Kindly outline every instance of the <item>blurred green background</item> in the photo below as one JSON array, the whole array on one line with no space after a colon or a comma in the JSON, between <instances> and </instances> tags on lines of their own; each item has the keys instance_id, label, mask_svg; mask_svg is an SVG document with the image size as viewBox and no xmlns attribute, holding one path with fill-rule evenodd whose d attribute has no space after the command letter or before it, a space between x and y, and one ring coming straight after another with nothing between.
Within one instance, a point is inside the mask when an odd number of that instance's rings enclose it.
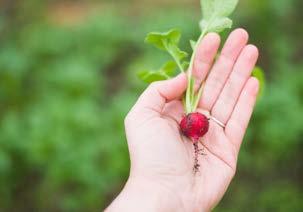
<instances>
[{"instance_id":1,"label":"blurred green background","mask_svg":"<svg viewBox=\"0 0 303 212\"><path fill-rule=\"evenodd\" d=\"M157 68L167 57L143 43L146 32L157 30L161 31L176 27L183 31L182 47L190 52L188 40L197 38L199 34L198 21L200 17L199 0L119 0L109 1L1 0L0 5L0 211L98 211L107 206L123 186L128 176L129 160L123 125L124 116L145 86L135 76L136 72L146 67ZM250 32L250 41L260 48L260 58L259 63L266 71L267 83L263 97L259 101L239 158L238 172L227 193L215 211L303 211L303 60L303 24L303 0L241 0L233 18L235 22L234 27L244 27Z\"/></svg>"}]
</instances>

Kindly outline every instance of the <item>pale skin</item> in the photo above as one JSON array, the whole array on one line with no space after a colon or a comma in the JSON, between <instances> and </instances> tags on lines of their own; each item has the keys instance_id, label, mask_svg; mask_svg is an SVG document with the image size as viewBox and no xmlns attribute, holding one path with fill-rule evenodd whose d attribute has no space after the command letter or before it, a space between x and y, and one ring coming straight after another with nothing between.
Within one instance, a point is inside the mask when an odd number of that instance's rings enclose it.
<instances>
[{"instance_id":1,"label":"pale skin","mask_svg":"<svg viewBox=\"0 0 303 212\"><path fill-rule=\"evenodd\" d=\"M258 50L254 45L248 44L248 33L242 29L236 29L229 36L219 56L215 59L220 43L220 38L218 34L210 33L198 44L198 50L194 61L193 72L197 83L196 87L200 86L201 82L205 81L204 91L200 101L198 111L208 116L211 115L225 124L225 129L210 119L210 127L208 133L199 141L199 148L203 149L204 155L199 155L200 172L193 173L194 159L194 151L192 142L180 134L179 123L184 115L184 108L180 99L187 87L187 78L184 73L170 80L152 83L142 94L125 119L126 132L131 162L130 176L123 190L106 210L107 211L211 211L222 198L235 174L239 150L255 105L259 87L258 79L251 77L251 72L254 67L258 57Z\"/></svg>"}]
</instances>

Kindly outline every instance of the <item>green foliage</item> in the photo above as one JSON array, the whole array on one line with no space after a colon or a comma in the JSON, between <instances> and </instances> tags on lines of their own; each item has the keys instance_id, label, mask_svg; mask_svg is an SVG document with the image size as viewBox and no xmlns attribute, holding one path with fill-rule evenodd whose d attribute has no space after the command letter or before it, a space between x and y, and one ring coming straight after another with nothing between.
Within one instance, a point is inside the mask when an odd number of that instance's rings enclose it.
<instances>
[{"instance_id":1,"label":"green foliage","mask_svg":"<svg viewBox=\"0 0 303 212\"><path fill-rule=\"evenodd\" d=\"M33 23L18 29L18 35L13 39L8 39L0 50L0 98L2 103L0 107L1 122L0 127L0 211L28 211L32 210L43 211L49 210L60 211L95 211L104 207L105 195L113 189L112 184L118 185L126 176L128 172L127 151L122 121L133 100L132 95L126 93L126 97L109 101L106 92L109 86L107 81L108 75L107 70L115 60L121 58L120 53L128 50L128 46L123 46L124 41L132 46L132 35L120 36L114 36L107 31L113 31L117 27L123 27L123 21L111 17L111 23L100 23L98 18L92 18L88 23L72 28L54 26L46 22ZM116 159L106 162L110 154ZM111 146L104 144L106 140L110 141ZM116 106L118 102L125 107ZM108 41L103 44L99 39ZM117 70L108 70L117 74ZM99 104L106 101L106 105Z\"/></svg>"},{"instance_id":2,"label":"green foliage","mask_svg":"<svg viewBox=\"0 0 303 212\"><path fill-rule=\"evenodd\" d=\"M206 20L210 20L214 18L215 17L222 17L231 15L238 3L238 0L201 0L201 7L203 15L203 16Z\"/></svg>"},{"instance_id":3,"label":"green foliage","mask_svg":"<svg viewBox=\"0 0 303 212\"><path fill-rule=\"evenodd\" d=\"M258 85L260 86L259 91L259 96L263 96L263 94L265 87L265 77L263 69L259 67L255 67L252 72L252 76L256 77L259 81L260 84Z\"/></svg>"},{"instance_id":4,"label":"green foliage","mask_svg":"<svg viewBox=\"0 0 303 212\"><path fill-rule=\"evenodd\" d=\"M145 42L151 44L155 45L158 48L165 51L170 51L171 48L173 48L179 44L180 39L181 35L180 31L176 29L172 29L172 30L162 33L157 32L153 32L149 33L145 39Z\"/></svg>"}]
</instances>

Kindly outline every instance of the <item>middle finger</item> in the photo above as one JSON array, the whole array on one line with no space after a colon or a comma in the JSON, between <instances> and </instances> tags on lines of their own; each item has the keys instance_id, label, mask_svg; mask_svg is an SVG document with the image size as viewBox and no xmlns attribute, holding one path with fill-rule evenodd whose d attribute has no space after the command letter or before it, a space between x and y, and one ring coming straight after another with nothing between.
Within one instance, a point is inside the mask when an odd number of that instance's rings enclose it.
<instances>
[{"instance_id":1,"label":"middle finger","mask_svg":"<svg viewBox=\"0 0 303 212\"><path fill-rule=\"evenodd\" d=\"M219 95L231 72L235 62L237 59L240 53L245 46L248 40L248 33L243 29L235 29L229 36L223 48L222 52L211 71L205 83L205 85L201 100L200 99L199 107L210 111L211 110Z\"/></svg>"}]
</instances>

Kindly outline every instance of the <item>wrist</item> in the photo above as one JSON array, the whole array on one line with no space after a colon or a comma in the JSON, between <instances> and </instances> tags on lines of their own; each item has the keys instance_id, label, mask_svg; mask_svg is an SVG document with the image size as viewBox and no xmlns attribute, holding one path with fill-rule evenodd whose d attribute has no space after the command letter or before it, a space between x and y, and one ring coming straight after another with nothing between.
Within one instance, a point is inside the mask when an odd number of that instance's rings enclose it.
<instances>
[{"instance_id":1,"label":"wrist","mask_svg":"<svg viewBox=\"0 0 303 212\"><path fill-rule=\"evenodd\" d=\"M146 180L145 178L137 177L130 177L127 182L123 190L113 202L106 211L110 212L119 211L184 211L182 203L176 196L173 192L163 186L156 183L151 180Z\"/></svg>"}]
</instances>

